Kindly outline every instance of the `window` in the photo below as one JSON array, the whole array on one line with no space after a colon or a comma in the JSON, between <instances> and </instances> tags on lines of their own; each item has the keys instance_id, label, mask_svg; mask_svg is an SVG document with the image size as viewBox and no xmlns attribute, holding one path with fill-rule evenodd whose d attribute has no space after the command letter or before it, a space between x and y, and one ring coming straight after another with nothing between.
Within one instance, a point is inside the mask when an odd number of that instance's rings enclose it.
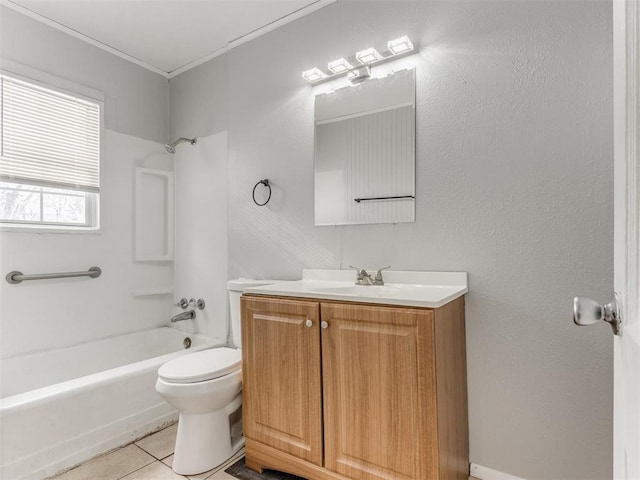
<instances>
[{"instance_id":1,"label":"window","mask_svg":"<svg viewBox=\"0 0 640 480\"><path fill-rule=\"evenodd\" d=\"M4 75L0 75L1 96L0 137L0 222L5 225L23 226L68 227L80 229L95 229L98 224L97 208L100 183L100 134L101 104Z\"/></svg>"}]
</instances>

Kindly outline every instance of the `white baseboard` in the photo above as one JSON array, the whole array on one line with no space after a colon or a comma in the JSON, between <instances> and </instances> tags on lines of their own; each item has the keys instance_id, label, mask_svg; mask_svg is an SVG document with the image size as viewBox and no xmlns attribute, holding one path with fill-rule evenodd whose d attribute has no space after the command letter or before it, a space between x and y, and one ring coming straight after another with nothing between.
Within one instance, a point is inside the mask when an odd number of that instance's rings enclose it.
<instances>
[{"instance_id":1,"label":"white baseboard","mask_svg":"<svg viewBox=\"0 0 640 480\"><path fill-rule=\"evenodd\" d=\"M480 480L525 480L524 478L505 473L495 470L473 463L471 463L470 471L470 475Z\"/></svg>"}]
</instances>

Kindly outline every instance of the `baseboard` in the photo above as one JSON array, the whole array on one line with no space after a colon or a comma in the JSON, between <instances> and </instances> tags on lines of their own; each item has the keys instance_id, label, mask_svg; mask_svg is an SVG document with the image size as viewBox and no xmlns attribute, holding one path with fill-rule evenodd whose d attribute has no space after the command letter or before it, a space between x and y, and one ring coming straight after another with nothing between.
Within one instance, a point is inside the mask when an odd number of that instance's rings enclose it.
<instances>
[{"instance_id":1,"label":"baseboard","mask_svg":"<svg viewBox=\"0 0 640 480\"><path fill-rule=\"evenodd\" d=\"M470 475L480 480L525 480L524 478L505 473L482 466L471 462Z\"/></svg>"}]
</instances>

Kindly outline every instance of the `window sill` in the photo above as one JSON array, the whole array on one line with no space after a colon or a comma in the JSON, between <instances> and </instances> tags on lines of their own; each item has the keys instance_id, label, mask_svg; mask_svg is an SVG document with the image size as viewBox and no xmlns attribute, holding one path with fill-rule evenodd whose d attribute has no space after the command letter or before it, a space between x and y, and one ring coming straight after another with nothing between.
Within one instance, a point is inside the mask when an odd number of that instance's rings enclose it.
<instances>
[{"instance_id":1,"label":"window sill","mask_svg":"<svg viewBox=\"0 0 640 480\"><path fill-rule=\"evenodd\" d=\"M18 225L14 224L0 223L0 232L26 233L45 234L60 234L83 235L94 235L102 233L100 227L85 227L63 226L30 225L24 224Z\"/></svg>"}]
</instances>

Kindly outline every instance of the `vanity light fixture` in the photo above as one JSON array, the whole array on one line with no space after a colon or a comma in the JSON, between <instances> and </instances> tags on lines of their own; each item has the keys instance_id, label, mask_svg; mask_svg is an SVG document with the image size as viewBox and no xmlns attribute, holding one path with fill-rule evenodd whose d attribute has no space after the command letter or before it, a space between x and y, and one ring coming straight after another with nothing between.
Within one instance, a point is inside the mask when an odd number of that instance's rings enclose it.
<instances>
[{"instance_id":1,"label":"vanity light fixture","mask_svg":"<svg viewBox=\"0 0 640 480\"><path fill-rule=\"evenodd\" d=\"M357 52L355 55L356 58L360 63L365 65L373 63L379 60L381 56L374 47L373 47Z\"/></svg>"},{"instance_id":2,"label":"vanity light fixture","mask_svg":"<svg viewBox=\"0 0 640 480\"><path fill-rule=\"evenodd\" d=\"M310 83L315 85L327 81L346 75L351 83L358 83L363 81L370 77L370 68L375 65L390 61L402 56L409 54L414 51L414 45L407 36L403 36L387 42L387 49L381 52L372 47L356 52L353 56L346 58L342 58L329 62L325 71L318 68L314 68L307 70L302 73L302 77Z\"/></svg>"},{"instance_id":3,"label":"vanity light fixture","mask_svg":"<svg viewBox=\"0 0 640 480\"><path fill-rule=\"evenodd\" d=\"M319 69L314 67L314 68L307 70L302 73L302 77L306 80L311 83L314 83L319 81L327 77L327 75Z\"/></svg>"},{"instance_id":4,"label":"vanity light fixture","mask_svg":"<svg viewBox=\"0 0 640 480\"><path fill-rule=\"evenodd\" d=\"M413 44L407 36L405 36L392 40L387 43L387 49L395 55L397 55L414 50Z\"/></svg>"},{"instance_id":5,"label":"vanity light fixture","mask_svg":"<svg viewBox=\"0 0 640 480\"><path fill-rule=\"evenodd\" d=\"M344 57L339 59L328 63L328 69L335 74L339 74L350 71L353 67Z\"/></svg>"},{"instance_id":6,"label":"vanity light fixture","mask_svg":"<svg viewBox=\"0 0 640 480\"><path fill-rule=\"evenodd\" d=\"M348 72L348 80L353 84L360 83L370 78L371 74L371 70L369 65L366 65L354 68Z\"/></svg>"}]
</instances>

